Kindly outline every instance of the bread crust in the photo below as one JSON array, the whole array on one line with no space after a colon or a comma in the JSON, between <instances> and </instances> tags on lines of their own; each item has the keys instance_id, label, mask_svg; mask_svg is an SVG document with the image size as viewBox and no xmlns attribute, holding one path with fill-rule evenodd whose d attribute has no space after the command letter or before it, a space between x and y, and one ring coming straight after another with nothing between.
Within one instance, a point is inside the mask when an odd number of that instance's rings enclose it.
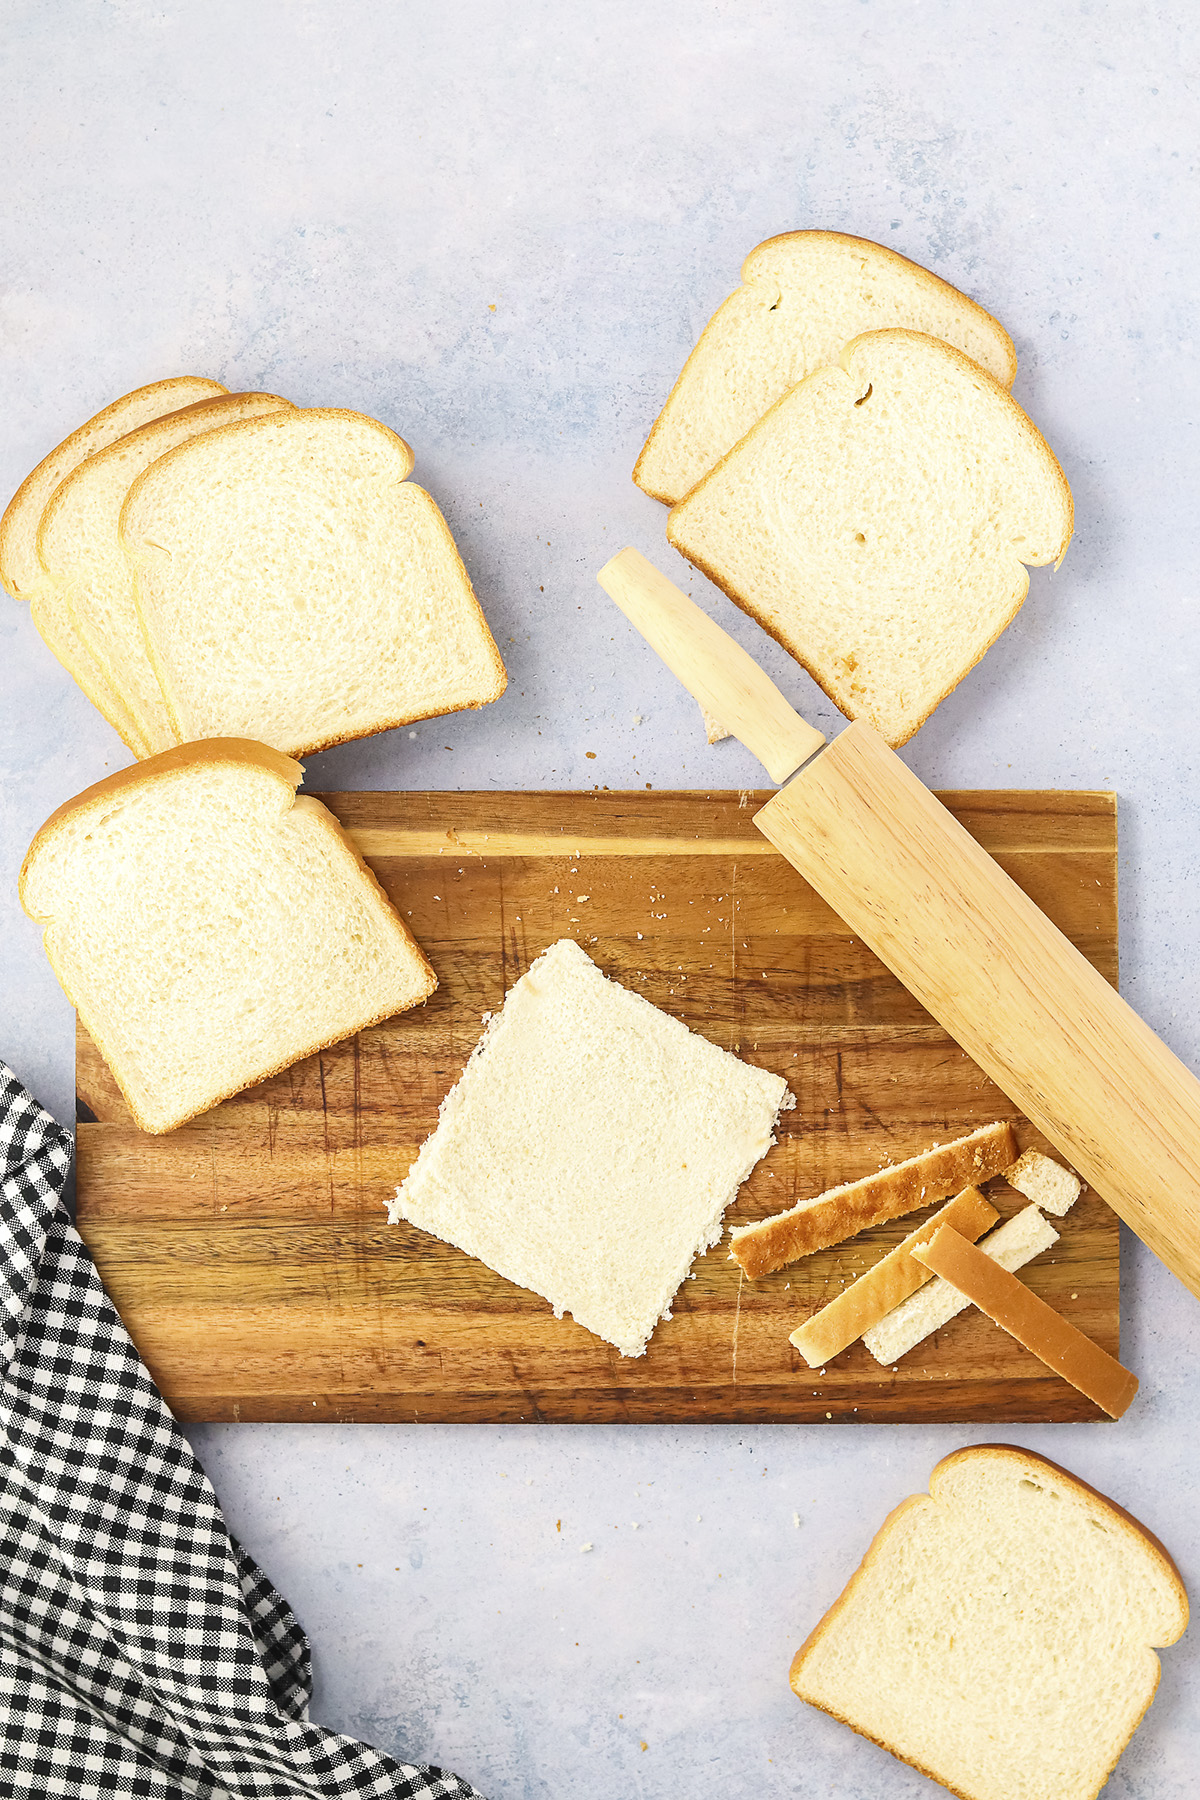
<instances>
[{"instance_id":1,"label":"bread crust","mask_svg":"<svg viewBox=\"0 0 1200 1800\"><path fill-rule=\"evenodd\" d=\"M757 272L756 263L775 247L806 241L832 242L884 260L884 264L903 269L906 278L918 277L918 282L942 297L948 293L991 334L1008 363L1007 387L1011 387L1017 371L1017 358L1012 339L1003 326L978 303L920 265L887 247L849 234L817 230L778 234L760 243L745 258L740 269L741 285L753 285ZM677 392L683 387L692 365L705 359L707 342L725 302L721 303L707 322L681 370L649 432L631 475L635 484L649 496L671 507L687 496L666 493L648 483L643 468L657 442Z\"/></svg>"},{"instance_id":2,"label":"bread crust","mask_svg":"<svg viewBox=\"0 0 1200 1800\"><path fill-rule=\"evenodd\" d=\"M862 1577L883 1556L891 1530L911 1508L921 1505L927 1497L936 1503L939 1478L958 1464L981 1456L1009 1458L1028 1471L1047 1470L1081 1490L1108 1510L1116 1527L1135 1534L1161 1563L1164 1575L1175 1591L1182 1617L1179 1631L1156 1649L1175 1643L1188 1626L1189 1602L1177 1565L1156 1536L1117 1503L1053 1461L1016 1445L996 1443L967 1446L941 1459L930 1474L928 1495L909 1495L888 1513L842 1592L806 1637L790 1664L789 1683L795 1695L818 1708L946 1789L960 1800L979 1800L979 1796L952 1784L944 1777L870 1732L832 1706L805 1694L799 1685L807 1656L849 1604ZM1123 1744L1095 1787L1093 1799L1100 1793L1153 1700L1161 1670L1160 1665L1150 1694Z\"/></svg>"},{"instance_id":3,"label":"bread crust","mask_svg":"<svg viewBox=\"0 0 1200 1800\"><path fill-rule=\"evenodd\" d=\"M998 1212L975 1187L969 1187L956 1196L795 1331L788 1338L811 1368L831 1360L931 1278L931 1272L913 1260L912 1250L930 1238L942 1224L949 1224L973 1242L998 1221Z\"/></svg>"},{"instance_id":4,"label":"bread crust","mask_svg":"<svg viewBox=\"0 0 1200 1800\"><path fill-rule=\"evenodd\" d=\"M757 1279L801 1257L844 1240L869 1227L947 1197L998 1174L1015 1160L1016 1142L1011 1124L998 1122L822 1195L789 1211L734 1231L729 1252L750 1279Z\"/></svg>"},{"instance_id":5,"label":"bread crust","mask_svg":"<svg viewBox=\"0 0 1200 1800\"><path fill-rule=\"evenodd\" d=\"M1061 1378L1065 1379L1115 1419L1123 1416L1139 1388L1136 1376L1043 1301L1019 1279L946 1224L926 1243L913 1250L915 1259L943 1277Z\"/></svg>"},{"instance_id":6,"label":"bread crust","mask_svg":"<svg viewBox=\"0 0 1200 1800\"><path fill-rule=\"evenodd\" d=\"M807 238L839 243L882 259L885 264L902 268L908 277L916 276L918 283L941 295L948 294L994 338L1008 365L1007 387L1011 387L1017 372L1017 356L1013 340L1003 325L980 304L940 277L894 249L854 235L817 230L782 233L764 241L749 253L742 266L741 277L743 284L754 280L756 259L766 260L765 253L779 246Z\"/></svg>"},{"instance_id":7,"label":"bread crust","mask_svg":"<svg viewBox=\"0 0 1200 1800\"><path fill-rule=\"evenodd\" d=\"M669 542L685 559L758 624L805 669L835 707L853 720L864 716L845 705L845 695L837 693L807 655L804 646L732 587L729 580L697 551L684 547L672 530L676 507L672 507L665 530ZM1073 495L1053 451L1005 387L973 360L941 339L929 339L973 376L984 379L1013 410L1018 431L1025 438L1032 452L1042 458L1063 502L1067 523L1055 556L1054 567L1058 568L1073 535L1074 520ZM903 746L976 665L1008 627L1025 601L1029 584L1028 565L1024 566L1024 588L977 654L902 733L885 739L894 750ZM781 396L752 428L676 506L683 505L718 477L732 457L755 438L799 389L821 372L816 370ZM839 364L849 378L852 373L849 361L859 345L892 336L927 338L928 334L894 330L864 333L846 343Z\"/></svg>"},{"instance_id":8,"label":"bread crust","mask_svg":"<svg viewBox=\"0 0 1200 1800\"><path fill-rule=\"evenodd\" d=\"M304 771L299 762L264 744L246 739L210 739L176 746L101 780L55 810L35 835L23 861L18 880L18 894L26 914L43 926L54 916L36 913L27 902L27 886L34 861L58 830L81 811L104 805L120 794L160 780L181 769L203 764L234 763L259 767L279 781L290 794L289 809L297 807L320 817L326 827L351 854L360 874L382 900L398 934L424 967L426 984L410 1004L421 1004L437 988L437 979L423 952L354 842L330 810L312 796L295 795ZM235 1082L167 1125L154 1125L145 1119L127 1088L103 1035L103 1028L83 1011L47 945L47 959L114 1077L138 1128L156 1136L171 1131L247 1087L254 1086L305 1058L345 1040L394 1015L394 1009L377 1012L349 1029L312 1043L298 1056L285 1057L247 1082Z\"/></svg>"},{"instance_id":9,"label":"bread crust","mask_svg":"<svg viewBox=\"0 0 1200 1800\"><path fill-rule=\"evenodd\" d=\"M272 400L280 411L295 410L292 403L277 396L250 392L215 394L150 420L83 459L55 487L41 514L36 537L38 555L49 587L59 587L45 552L48 531L60 511L69 505L84 471L113 452L118 453L134 439L146 443L177 430L181 420L196 424L196 434L207 428L209 418L219 423L237 403ZM138 758L143 760L151 754L153 741L144 719L125 697L116 668L91 638L86 624L71 600L69 589L60 601L72 623L77 638L99 672L100 683L87 681L62 646L51 645L71 674ZM119 702L117 708L105 703L105 690Z\"/></svg>"},{"instance_id":10,"label":"bread crust","mask_svg":"<svg viewBox=\"0 0 1200 1800\"><path fill-rule=\"evenodd\" d=\"M182 376L165 379L132 391L98 412L50 451L21 483L0 520L0 581L15 599L27 599L37 583L26 578L24 585L16 566L16 540L19 529L30 525L30 515L35 506L39 521L42 510L62 476L56 475L60 467L65 475L91 454L85 446L92 436L103 435L103 447L125 433L117 429L109 436L109 426L115 426L122 415L134 410L137 404L161 395L165 402L174 390L207 382L214 397L225 392L223 385L203 377Z\"/></svg>"},{"instance_id":11,"label":"bread crust","mask_svg":"<svg viewBox=\"0 0 1200 1800\"><path fill-rule=\"evenodd\" d=\"M440 532L462 575L481 631L485 653L492 667L493 683L488 692L457 710L475 710L500 698L507 688L507 672L460 554L439 507L431 501ZM428 719L447 716L435 708L383 718L366 730L355 729L307 740L293 747L296 756L310 755L331 747ZM316 415L370 425L402 450L407 466L399 480L407 481L415 465L415 455L406 441L379 421L346 408L290 408L288 418ZM118 536L136 572L137 550L128 537L127 520L136 499L154 471L158 471L193 448L194 439L167 452L137 478L127 494L118 524ZM147 625L138 585L135 579L134 596L150 661L158 680L173 727L182 740L187 736L170 686L169 673L164 668ZM216 434L224 435L256 430L262 425L262 419L251 419L216 427Z\"/></svg>"}]
</instances>

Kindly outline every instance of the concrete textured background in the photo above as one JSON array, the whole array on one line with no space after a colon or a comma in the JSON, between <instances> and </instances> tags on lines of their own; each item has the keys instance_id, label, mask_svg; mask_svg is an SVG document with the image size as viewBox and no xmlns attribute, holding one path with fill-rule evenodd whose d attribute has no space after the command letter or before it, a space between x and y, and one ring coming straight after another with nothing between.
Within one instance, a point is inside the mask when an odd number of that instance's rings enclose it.
<instances>
[{"instance_id":1,"label":"concrete textured background","mask_svg":"<svg viewBox=\"0 0 1200 1800\"><path fill-rule=\"evenodd\" d=\"M1198 681L1196 116L1200 34L1193 7L1118 0L746 0L418 6L369 0L9 0L0 27L6 118L0 309L0 498L71 428L128 388L180 371L372 413L402 432L451 524L511 672L508 695L491 709L344 746L309 760L308 787L757 786L762 772L736 744L705 748L691 706L594 586L594 571L614 547L633 541L678 575L823 728L837 718L806 676L664 546L663 512L628 481L643 436L696 334L761 238L804 225L847 230L894 246L966 290L1008 325L1021 358L1015 391L1057 451L1076 496L1077 537L1060 572L1038 571L1017 621L904 752L931 785L1113 787L1120 793L1123 990L1193 1068L1200 1064L1196 685ZM233 1526L292 1599L315 1642L318 1720L467 1774L489 1799L924 1794L932 1784L789 1696L788 1657L845 1580L882 1517L952 1447L994 1435L976 1428L241 1427L193 1433ZM14 896L20 856L47 812L129 757L40 642L23 608L0 605L0 1052L61 1119L72 1116L72 1018ZM1122 1425L1020 1428L1002 1434L1061 1460L1144 1518L1196 1577L1198 1306L1140 1246L1127 1240L1124 1352L1144 1386ZM1167 1654L1157 1702L1105 1792L1124 1799L1191 1795L1200 1763L1199 1637Z\"/></svg>"}]
</instances>

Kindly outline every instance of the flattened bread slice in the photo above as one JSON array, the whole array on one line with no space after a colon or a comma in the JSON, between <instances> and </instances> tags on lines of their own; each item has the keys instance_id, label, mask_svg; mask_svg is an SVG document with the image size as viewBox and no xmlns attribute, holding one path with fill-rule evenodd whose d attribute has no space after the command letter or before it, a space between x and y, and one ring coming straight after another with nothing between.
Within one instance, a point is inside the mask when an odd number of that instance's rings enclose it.
<instances>
[{"instance_id":1,"label":"flattened bread slice","mask_svg":"<svg viewBox=\"0 0 1200 1800\"><path fill-rule=\"evenodd\" d=\"M445 522L432 498L409 480L413 452L393 431L360 413L311 408L229 425L182 445L152 465L133 485L122 513L120 533L137 575L137 600L151 658L180 739L230 735L254 736L294 756L408 722L488 703L504 692L505 670Z\"/></svg>"},{"instance_id":2,"label":"flattened bread slice","mask_svg":"<svg viewBox=\"0 0 1200 1800\"><path fill-rule=\"evenodd\" d=\"M1094 1800L1153 1699L1161 1668L1153 1649L1176 1643L1188 1623L1188 1601L1178 1570L1159 1541L1118 1506L1052 1463L1014 1446L985 1445L954 1452L933 1469L929 1493L904 1500L884 1522L853 1579L795 1656L790 1677L794 1692L937 1781L964 1800Z\"/></svg>"},{"instance_id":3,"label":"flattened bread slice","mask_svg":"<svg viewBox=\"0 0 1200 1800\"><path fill-rule=\"evenodd\" d=\"M20 486L0 521L0 581L15 598L30 600L32 620L42 639L136 755L145 755L149 747L116 689L100 668L77 631L64 597L47 580L37 553L37 534L43 511L56 487L79 465L111 443L150 420L193 403L226 393L223 385L208 378L186 376L160 381L126 395L87 421L45 457Z\"/></svg>"},{"instance_id":4,"label":"flattened bread slice","mask_svg":"<svg viewBox=\"0 0 1200 1800\"><path fill-rule=\"evenodd\" d=\"M268 394L237 393L205 400L150 422L93 455L58 485L45 509L38 532L38 554L47 579L56 587L55 606L66 606L75 629L111 687L120 695L150 754L178 742L149 658L134 597L133 578L117 532L122 507L133 481L164 453L208 430L243 419L292 409L290 402Z\"/></svg>"},{"instance_id":5,"label":"flattened bread slice","mask_svg":"<svg viewBox=\"0 0 1200 1800\"><path fill-rule=\"evenodd\" d=\"M939 338L964 352L1005 387L1010 387L1018 365L1010 336L994 318L953 287L892 250L860 238L825 231L797 231L767 240L750 253L741 269L742 286L723 303L703 331L648 438L634 471L634 480L647 494L673 505L682 499L791 387L822 366L834 364L850 339L878 329L903 328Z\"/></svg>"},{"instance_id":6,"label":"flattened bread slice","mask_svg":"<svg viewBox=\"0 0 1200 1800\"><path fill-rule=\"evenodd\" d=\"M1074 518L1069 487L1048 445L1002 386L960 352L928 336L899 330L866 334L846 346L839 364L821 368L787 393L668 517L669 541L799 659L847 717L869 721L893 747L903 744L979 659L1017 612L1028 590L1028 566L1058 562L1069 543Z\"/></svg>"},{"instance_id":7,"label":"flattened bread slice","mask_svg":"<svg viewBox=\"0 0 1200 1800\"><path fill-rule=\"evenodd\" d=\"M540 1295L627 1356L639 1357L698 1254L719 1239L724 1210L771 1143L778 1112L793 1105L783 1078L740 1061L605 975L573 940L553 944L513 986L440 1109L439 1121L388 1209L393 1223L403 1219L475 1256L507 1279Z\"/></svg>"},{"instance_id":8,"label":"flattened bread slice","mask_svg":"<svg viewBox=\"0 0 1200 1800\"><path fill-rule=\"evenodd\" d=\"M437 982L421 951L332 814L313 797L296 797L301 765L259 743L219 740L176 747L96 784L53 814L34 839L20 874L20 897L27 913L43 925L46 954L144 1130L162 1133L287 1065L427 998Z\"/></svg>"}]
</instances>

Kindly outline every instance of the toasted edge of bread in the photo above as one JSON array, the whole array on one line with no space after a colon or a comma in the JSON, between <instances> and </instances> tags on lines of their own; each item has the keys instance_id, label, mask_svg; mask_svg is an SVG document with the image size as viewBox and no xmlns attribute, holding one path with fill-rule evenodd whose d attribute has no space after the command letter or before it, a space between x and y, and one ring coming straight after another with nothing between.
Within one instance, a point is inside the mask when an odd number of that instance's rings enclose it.
<instances>
[{"instance_id":1,"label":"toasted edge of bread","mask_svg":"<svg viewBox=\"0 0 1200 1800\"><path fill-rule=\"evenodd\" d=\"M867 1228L958 1193L1001 1172L1015 1160L1016 1141L1011 1124L999 1120L947 1143L801 1202L788 1211L747 1226L732 1229L730 1256L738 1261L749 1278L755 1279L817 1250L839 1243Z\"/></svg>"}]
</instances>

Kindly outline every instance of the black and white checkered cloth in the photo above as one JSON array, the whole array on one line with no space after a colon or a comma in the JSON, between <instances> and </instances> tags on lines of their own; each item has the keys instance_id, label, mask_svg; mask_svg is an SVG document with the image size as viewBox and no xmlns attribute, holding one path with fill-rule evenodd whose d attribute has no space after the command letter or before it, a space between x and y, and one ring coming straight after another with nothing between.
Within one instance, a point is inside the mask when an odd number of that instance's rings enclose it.
<instances>
[{"instance_id":1,"label":"black and white checkered cloth","mask_svg":"<svg viewBox=\"0 0 1200 1800\"><path fill-rule=\"evenodd\" d=\"M146 1371L60 1201L72 1140L0 1065L0 1796L143 1796L147 1799L336 1796L394 1800L480 1800L471 1785L434 1767L409 1765L306 1721L311 1684L309 1645L287 1604L227 1531L213 1491Z\"/></svg>"}]
</instances>

